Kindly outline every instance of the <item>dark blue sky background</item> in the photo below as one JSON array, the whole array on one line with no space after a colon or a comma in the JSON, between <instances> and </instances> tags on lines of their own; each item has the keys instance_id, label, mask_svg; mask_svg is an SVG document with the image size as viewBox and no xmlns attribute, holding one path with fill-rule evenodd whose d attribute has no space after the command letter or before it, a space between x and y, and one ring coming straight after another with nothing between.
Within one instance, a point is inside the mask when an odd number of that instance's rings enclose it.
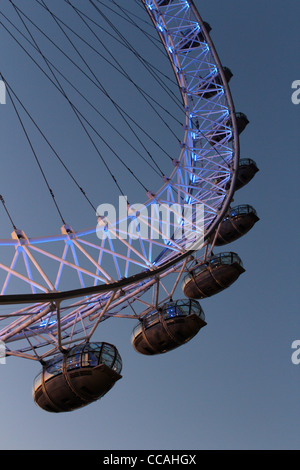
<instances>
[{"instance_id":1,"label":"dark blue sky background","mask_svg":"<svg viewBox=\"0 0 300 470\"><path fill-rule=\"evenodd\" d=\"M242 157L255 159L260 170L253 181L235 195L234 204L253 204L261 220L249 234L229 247L241 256L246 271L231 288L214 297L201 302L208 324L191 342L176 350L158 357L144 357L136 353L130 345L130 334L133 326L130 321L115 319L104 323L98 338L117 345L124 362L123 379L100 401L71 414L55 415L44 413L34 403L31 396L33 378L39 371L39 365L22 359L10 358L5 366L0 364L0 449L296 449L300 448L299 411L300 365L291 363L292 342L300 337L298 296L299 290L299 143L300 107L291 103L292 81L300 80L299 27L300 4L298 0L222 0L194 0L200 14L212 27L211 36L223 64L229 67L234 74L230 86L237 111L245 112L251 122L240 139ZM1 156L3 172L13 162L16 174L14 178L14 213L18 213L18 159L23 154L20 145L9 165ZM5 107L1 106L1 134L8 126ZM2 55L1 60L13 61L13 57ZM5 130L6 139L14 131Z\"/></svg>"}]
</instances>

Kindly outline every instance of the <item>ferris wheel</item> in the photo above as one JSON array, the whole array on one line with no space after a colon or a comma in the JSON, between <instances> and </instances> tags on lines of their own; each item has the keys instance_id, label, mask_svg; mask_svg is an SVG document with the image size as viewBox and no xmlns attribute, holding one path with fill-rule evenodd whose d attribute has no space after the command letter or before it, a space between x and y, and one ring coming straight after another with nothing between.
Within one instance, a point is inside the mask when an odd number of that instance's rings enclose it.
<instances>
[{"instance_id":1,"label":"ferris wheel","mask_svg":"<svg viewBox=\"0 0 300 470\"><path fill-rule=\"evenodd\" d=\"M53 138L60 139L52 129L57 125L62 135L61 146L70 154L80 153L80 166L76 173L57 150L43 128L43 111L37 120L22 100L4 66L0 77L6 86L7 104L13 112L25 145L29 150L60 223L53 232L40 235L44 222L34 225L40 229L36 237L18 225L10 199L1 189L2 217L10 223L11 233L0 239L0 336L6 355L39 361L42 369L34 383L34 399L41 408L54 412L70 411L99 399L121 378L122 360L116 347L110 343L94 341L94 335L104 321L114 318L127 318L133 322L132 345L139 353L148 355L165 353L189 341L207 324L199 300L214 295L231 285L245 271L240 257L232 251L215 252L216 248L231 243L249 231L259 219L254 208L247 204L233 206L233 194L252 179L259 168L251 158L240 158L239 136L248 124L247 115L236 111L228 84L232 76L231 71L222 65L210 35L211 27L201 17L192 0L132 0L126 8L114 0L48 2L44 0L33 0L25 6L17 1L12 1L1 7L2 32L16 49L18 57L25 57L33 70L52 88L62 104L63 113L68 109L72 119L71 140L76 139L79 127L90 146L88 151L75 140L71 150L63 114L54 118L49 108ZM89 228L75 229L60 207L59 196L72 199L67 189L60 194L54 190L38 145L34 141L43 142L44 150L64 172L58 184L64 186L63 178L67 178L92 212ZM105 196L94 204L79 180L83 173L91 173L99 190L105 186ZM92 168L87 153L95 153L103 167L100 172ZM115 70L120 79L110 78L105 85L106 66ZM168 60L158 66L151 64L153 54ZM132 114L127 110L133 100L126 87L136 93ZM121 32L122 24L134 32ZM146 44L151 43L154 49L148 54ZM105 116L106 103L113 109ZM152 91L153 83L159 92L157 96ZM88 121L86 111L96 119ZM101 96L96 105L95 93ZM177 298L180 287L183 295ZM141 117L136 114L141 107Z\"/></svg>"}]
</instances>

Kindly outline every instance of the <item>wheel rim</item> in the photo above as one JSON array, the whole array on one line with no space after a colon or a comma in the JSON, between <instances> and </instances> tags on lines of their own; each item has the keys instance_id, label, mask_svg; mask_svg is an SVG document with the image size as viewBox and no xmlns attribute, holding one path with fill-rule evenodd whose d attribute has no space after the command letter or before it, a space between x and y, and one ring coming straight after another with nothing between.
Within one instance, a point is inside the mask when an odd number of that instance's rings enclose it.
<instances>
[{"instance_id":1,"label":"wheel rim","mask_svg":"<svg viewBox=\"0 0 300 470\"><path fill-rule=\"evenodd\" d=\"M7 325L0 331L0 337L8 346L8 354L32 358L47 357L71 342L89 339L100 322L112 316L121 316L125 307L151 289L158 293L160 282L174 271L177 285L193 250L187 250L180 244L180 240L167 239L167 245L153 240L144 240L138 251L128 241L118 240L127 251L127 255L122 254L117 248L104 242L97 245L87 237L95 235L96 227L76 233L65 224L60 235L44 238L28 238L22 231L14 230L11 240L0 240L0 247L12 249L13 255L6 264L1 264L4 279L0 299L1 305L22 304L13 313L3 317ZM149 207L152 203L174 202L176 194L180 193L181 199L189 203L204 204L205 223L204 240L209 241L228 208L234 191L235 178L239 157L239 147L234 108L230 92L220 61L202 20L193 2L160 2L153 0L142 0L165 48L180 88L185 114L184 132L179 156L174 162L173 170L155 194L150 193L144 206ZM87 286L82 283L77 289L64 290L60 282L61 274L66 266L75 271L81 281L84 274L93 281ZM51 259L56 265L55 282L51 281L37 257ZM14 278L28 286L31 292L8 293L10 282ZM211 78L218 73L221 77L221 84L215 86L219 92L208 99L205 94L211 84ZM216 136L229 116L232 124L227 125L225 138L213 146L210 140L212 135ZM104 254L110 256L118 275L113 277L100 261ZM24 260L27 274L22 274L14 269L19 257ZM62 247L60 256L53 253L47 246L52 243L60 243ZM88 269L76 261L78 252L90 265ZM33 264L43 283L35 281L30 268ZM67 252L72 250L74 263L67 261ZM138 316L135 311L123 316L134 319ZM159 250L155 257L150 256L154 247ZM200 31L204 40L198 43ZM21 346L14 346L19 340L23 341ZM43 352L39 357L36 351L40 348Z\"/></svg>"}]
</instances>

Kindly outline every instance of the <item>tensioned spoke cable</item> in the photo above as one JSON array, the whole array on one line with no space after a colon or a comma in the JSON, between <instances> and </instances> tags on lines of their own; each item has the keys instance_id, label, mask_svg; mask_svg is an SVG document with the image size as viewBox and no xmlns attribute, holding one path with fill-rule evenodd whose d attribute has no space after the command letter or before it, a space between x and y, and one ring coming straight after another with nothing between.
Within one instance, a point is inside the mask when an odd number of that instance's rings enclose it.
<instances>
[{"instance_id":1,"label":"tensioned spoke cable","mask_svg":"<svg viewBox=\"0 0 300 470\"><path fill-rule=\"evenodd\" d=\"M100 43L111 56L122 71L125 77L135 85L136 85L130 78L126 72L116 59L114 58L105 45L93 31L82 17L80 13L75 9L76 12L84 23L93 34ZM164 175L160 167L154 159L152 155L148 150L141 139L139 138L137 134L132 127L133 126L130 126L128 122L126 122L132 132L144 150L148 155L158 170L160 175ZM64 0L69 4L74 8L70 1L68 0ZM138 90L141 91L141 90L138 86ZM144 157L143 158L145 161Z\"/></svg>"},{"instance_id":2,"label":"tensioned spoke cable","mask_svg":"<svg viewBox=\"0 0 300 470\"><path fill-rule=\"evenodd\" d=\"M75 6L71 4L70 0L65 0L65 2L71 6L76 12L89 30L101 45L102 48L106 50L116 64L116 66L96 50L63 21L51 12L51 15L60 23L61 23L100 56L128 80L132 83L155 113L169 129L178 142L178 137L165 120L150 101L152 101L156 106L160 108L172 118L175 122L181 126L183 123L176 118L164 107L148 93L143 89L132 79L121 65L111 53L104 43L87 23L84 19L82 13ZM140 144L150 157L159 170L160 172L160 167L154 160L150 152L146 149L144 144L138 136L131 125L129 123L124 117L128 118L128 114L116 103L106 91L102 84L100 84L96 76L92 73L105 95L111 102L120 114ZM180 102L178 98L174 99L168 90L157 78L152 71L149 71L149 66L145 65L148 71L169 96L176 104L181 112L183 113L182 105L179 105ZM137 53L129 43L124 45L132 51L135 56L139 57L139 61L144 61ZM138 124L133 120L131 119L136 126ZM35 1L40 4L40 0ZM124 40L120 43L124 44ZM118 31L115 32L119 35ZM91 71L90 67L87 68ZM110 21L107 18L106 21Z\"/></svg>"},{"instance_id":3,"label":"tensioned spoke cable","mask_svg":"<svg viewBox=\"0 0 300 470\"><path fill-rule=\"evenodd\" d=\"M166 58L165 50L161 46L161 42L158 37L154 37L145 31L139 24L135 22L132 18L137 16L125 8L118 4L113 0L111 1L117 8L123 12L125 16L121 15L107 5L106 5L100 0L96 0L102 5L110 10L116 15L118 15L126 21L130 22L131 25L138 29L140 33L146 36L147 38L156 49L160 53ZM121 40L120 39L120 43L133 52L138 58L144 62L145 66L150 67L152 71L158 74L166 80L174 85L178 88L177 82L174 81L170 76L163 73L160 69L156 67L144 58L128 43ZM156 76L152 75L154 79L158 82L165 92L172 96L173 101L178 104L182 111L182 104L178 96L173 92L165 86L164 88L163 83L158 81ZM137 17L140 22L142 18ZM144 20L145 23L149 25L149 23ZM116 38L115 35L112 37ZM152 29L154 27L151 25Z\"/></svg>"},{"instance_id":4,"label":"tensioned spoke cable","mask_svg":"<svg viewBox=\"0 0 300 470\"><path fill-rule=\"evenodd\" d=\"M28 21L34 25L60 52L66 57L67 57L69 61L82 72L93 84L103 92L103 89L90 77L79 67L77 63L76 63L50 38L23 12L17 7L20 12L26 17ZM150 138L153 143L162 151L164 155L168 156L169 159L173 159L172 158L153 138L150 134L146 132L144 128L143 128L135 121L131 118L131 116L122 109L121 109L119 105L112 100L106 92L106 95L119 110L129 119L149 138Z\"/></svg>"},{"instance_id":5,"label":"tensioned spoke cable","mask_svg":"<svg viewBox=\"0 0 300 470\"><path fill-rule=\"evenodd\" d=\"M215 149L216 152L226 165L228 168L229 164L228 163L220 153L218 150L219 149ZM198 131L207 142L210 143L208 138L199 128ZM119 5L116 4L115 0L111 0L111 4L112 3L122 11L126 10L124 9ZM103 5L104 5L102 1L100 0L96 0L97 2L102 4ZM141 6L140 2L135 2L140 6L141 8ZM137 25L137 26L139 29L141 28ZM91 3L91 0L90 1Z\"/></svg>"},{"instance_id":6,"label":"tensioned spoke cable","mask_svg":"<svg viewBox=\"0 0 300 470\"><path fill-rule=\"evenodd\" d=\"M127 40L120 32L104 14L94 3L93 0L89 0L89 1L94 7L100 15L110 26L117 35L128 45L130 49L139 60L143 63L143 61L139 59L141 58L140 57L135 51L135 50L130 44ZM176 134L167 122L162 117L155 108L152 108L155 112L157 115L168 129L171 134L179 141L178 137ZM165 108L163 108L166 113L173 118L175 117ZM182 125L182 122L178 121L177 120L178 124ZM182 112L182 107L180 109ZM158 104L157 101L156 104ZM149 73L149 68L148 71Z\"/></svg>"},{"instance_id":7,"label":"tensioned spoke cable","mask_svg":"<svg viewBox=\"0 0 300 470\"><path fill-rule=\"evenodd\" d=\"M59 89L59 90L67 100L69 103L74 112L82 127L85 131L96 151L100 157L106 168L113 180L121 194L123 194L123 192L116 178L112 173L109 167L99 151L97 147L86 128L82 122L80 118L76 108L68 98L59 82L56 77L39 48L38 47L38 51L42 56L48 67L53 75ZM16 10L17 7L13 4L12 0L9 0ZM24 23L23 21L23 23L28 31L28 29ZM32 35L30 34L31 38L33 39Z\"/></svg>"},{"instance_id":8,"label":"tensioned spoke cable","mask_svg":"<svg viewBox=\"0 0 300 470\"><path fill-rule=\"evenodd\" d=\"M119 44L128 49L130 47L122 41L108 30L107 30L82 10L76 6L76 8L73 4L73 8L81 14L88 22L92 24L103 32L110 37ZM137 23L135 23L129 20L131 24L137 28L150 39L152 43L156 48L159 53L166 57L165 52L161 46L161 41L157 38L154 37L140 28ZM152 63L143 58L143 60L153 71L159 75L165 80L169 81L173 86L177 86L177 82L170 76L164 73L156 66ZM82 38L80 39L87 44L93 51L95 49ZM65 26L76 34L68 25ZM178 97L173 93L174 98ZM98 54L99 54L99 51L94 51ZM39 0L35 1L40 4ZM107 60L104 56L103 60ZM105 7L109 8L106 4ZM148 22L145 23L149 24ZM160 46L157 45L160 44Z\"/></svg>"},{"instance_id":9,"label":"tensioned spoke cable","mask_svg":"<svg viewBox=\"0 0 300 470\"><path fill-rule=\"evenodd\" d=\"M88 103L91 107L105 122L109 124L112 129L138 154L145 162L155 172L159 175L162 175L151 164L123 134L122 135L116 126L107 119L91 101L85 96L83 94L55 65L43 54L45 59L51 66L78 94L84 101ZM20 30L16 26L12 24L10 20L0 11L0 12L5 18L32 47L38 51L38 48L28 40ZM51 81L54 86L56 86L54 83L44 70L40 68L39 64L37 64L30 54L25 50L23 49L28 55L33 62L37 65L47 78ZM54 152L63 165L77 185L78 185L74 178L70 172L60 158L53 149ZM0 24L11 34L6 28L0 20ZM11 36L15 39L19 46L23 48L18 42L14 36ZM81 191L86 196L86 195L80 186L78 186ZM61 92L60 88L57 90Z\"/></svg>"},{"instance_id":10,"label":"tensioned spoke cable","mask_svg":"<svg viewBox=\"0 0 300 470\"><path fill-rule=\"evenodd\" d=\"M74 49L79 56L88 68L89 70L97 81L99 83L97 78L88 65L86 61L73 43L60 25L57 21L56 18L53 17L52 13L48 8L44 0L42 0L43 3L53 18L55 22L71 44ZM98 136L105 142L108 147L114 154L118 159L126 168L136 180L143 188L147 193L147 189L145 186L142 182L135 174L125 163L119 156L105 140L97 133ZM124 196L125 192L121 191L120 186L115 177L114 178L115 182L116 182L119 189ZM102 161L105 162L105 165L108 169L108 166L103 157L101 156ZM73 105L70 103L71 105L73 109ZM112 175L111 171L109 170L111 175ZM100 155L101 155L99 151L97 150ZM67 100L70 102L69 99ZM92 126L91 127L95 130Z\"/></svg>"},{"instance_id":11,"label":"tensioned spoke cable","mask_svg":"<svg viewBox=\"0 0 300 470\"><path fill-rule=\"evenodd\" d=\"M79 184L56 151L44 133L38 125L24 105L20 100L10 86L10 88L11 92L31 121L41 135L52 151L69 175L80 191L86 199L95 212L96 210L95 206L92 203L86 194L84 190Z\"/></svg>"},{"instance_id":12,"label":"tensioned spoke cable","mask_svg":"<svg viewBox=\"0 0 300 470\"><path fill-rule=\"evenodd\" d=\"M46 61L46 63L48 62L46 60L45 57L43 56L44 60ZM55 79L57 83L60 83L57 81L56 76ZM61 85L59 85L61 91L62 89ZM145 186L143 186L146 191L146 189ZM49 68L51 67L49 67L49 64L47 64ZM12 4L13 2L11 2ZM40 53L41 51L39 51ZM52 71L52 73L54 72ZM31 36L32 37L32 35ZM28 29L27 30L28 30ZM36 43L35 44L36 44ZM51 70L51 69L50 69ZM54 75L54 74L53 74ZM71 104L71 103L70 104ZM119 189L120 189L120 188Z\"/></svg>"},{"instance_id":13,"label":"tensioned spoke cable","mask_svg":"<svg viewBox=\"0 0 300 470\"><path fill-rule=\"evenodd\" d=\"M150 41L152 46L161 54L167 59L166 51L162 45L161 41L157 36L153 36L148 33L135 21L131 18L137 16L122 6L116 3L115 0L112 0L115 6L124 13L125 17L124 19L130 22L142 35L146 36L149 41ZM173 75L167 75L161 71L158 67L148 61L143 57L136 51L136 53L140 58L147 66L152 68L153 72L156 72L166 80L173 85L178 89L178 84ZM166 85L165 90L167 93L168 91L172 94L174 102L178 102L181 106L181 101L177 94L168 89ZM139 23L141 21L138 16ZM153 26L151 23L151 29ZM124 47L127 47L126 43ZM101 0L96 0L99 2ZM149 24L148 22L145 23Z\"/></svg>"},{"instance_id":14,"label":"tensioned spoke cable","mask_svg":"<svg viewBox=\"0 0 300 470\"><path fill-rule=\"evenodd\" d=\"M18 9L33 26L61 53L69 60L71 64L75 67L96 87L102 92L105 93L101 88L98 83L93 80L82 68L63 51L61 47L56 44L50 37L23 12L17 7ZM106 97L109 98L113 105L117 107L136 127L148 138L162 151L162 155L167 156L171 161L172 158L165 149L163 149L159 143L155 141L151 135L135 120L123 109L107 94ZM7 28L3 25L9 33L16 41L19 45L31 58L38 66L40 69L40 67L32 57L28 53L26 50L13 35ZM36 2L40 4L39 0L35 0ZM4 17L2 12L0 12ZM43 69L41 69L44 73Z\"/></svg>"},{"instance_id":15,"label":"tensioned spoke cable","mask_svg":"<svg viewBox=\"0 0 300 470\"><path fill-rule=\"evenodd\" d=\"M38 52L41 54L52 74L53 75L59 89L59 90L67 100L84 130L86 133L94 148L100 157L106 168L113 180L121 194L125 194L121 187L117 179L110 169L108 165L100 152L98 148L87 129L85 125L83 124L82 119L92 128L94 132L96 132L98 136L114 154L118 159L127 169L131 174L142 186L145 191L147 191L146 187L143 184L139 179L132 171L122 160L118 155L107 142L96 130L91 124L80 112L69 99L63 89L57 78L47 62L46 58L44 57L39 48L38 47Z\"/></svg>"},{"instance_id":16,"label":"tensioned spoke cable","mask_svg":"<svg viewBox=\"0 0 300 470\"><path fill-rule=\"evenodd\" d=\"M18 111L12 96L10 86L3 76L1 72L0 73L0 77L6 85L7 93L12 103L15 112L17 116L24 133L27 141L30 147L40 171L48 190L63 224L65 224L65 221L63 217L60 209L55 198L55 196L50 186L47 178L45 173L39 160L36 152L30 139L20 115Z\"/></svg>"},{"instance_id":17,"label":"tensioned spoke cable","mask_svg":"<svg viewBox=\"0 0 300 470\"><path fill-rule=\"evenodd\" d=\"M144 35L148 38L159 53L166 57L165 51L161 46L161 41L156 37L148 33L144 30L134 21L128 17L127 12L125 17L119 14L108 6L100 2L104 6L110 10L116 15L118 15L124 20L130 23L130 25L136 28ZM83 11L76 6L73 5L71 6L91 23L124 47L128 49L132 52L132 46L125 43L114 34L107 30L92 18ZM160 70L155 64L151 63L144 58L140 56L141 60L156 73L162 77L165 80L169 81L172 85L177 86L177 82L169 75L167 75ZM173 98L179 102L181 102L176 94L172 92ZM126 9L116 5L120 10L126 12ZM142 20L138 17L139 21L143 21L149 26L149 22ZM70 4L70 0L64 0L65 2ZM131 12L129 12L133 18L135 15ZM80 39L84 41L83 37ZM88 46L92 48L91 44ZM136 50L135 53L139 55ZM35 1L39 3L39 0ZM154 27L151 25L152 29ZM98 2L101 0L97 0ZM66 25L70 30L70 28Z\"/></svg>"},{"instance_id":18,"label":"tensioned spoke cable","mask_svg":"<svg viewBox=\"0 0 300 470\"><path fill-rule=\"evenodd\" d=\"M99 9L95 6L93 1L89 0L92 5L96 8L104 19L111 27L122 40L127 47L135 53L135 51L125 38L119 32L103 13L99 11ZM199 133L201 133L204 138L209 142L209 141L206 135L199 129L198 128ZM117 59L113 58L118 65L124 73L128 76L127 74L121 66L116 60ZM221 155L220 156L226 164L228 167L228 164L224 159L217 149L215 149L217 154ZM76 10L78 10L71 4L70 0L65 0L65 2L69 4ZM101 45L107 50L108 50L102 41L100 41ZM114 0L111 2L115 4ZM39 4L39 0L35 0L38 2ZM101 3L100 0L96 0ZM100 39L96 36L98 40ZM41 1L44 3L44 0ZM180 109L181 109L182 112L182 106ZM81 14L80 17L82 18ZM173 133L172 129L171 132Z\"/></svg>"},{"instance_id":19,"label":"tensioned spoke cable","mask_svg":"<svg viewBox=\"0 0 300 470\"><path fill-rule=\"evenodd\" d=\"M17 96L13 91L11 88L11 92L15 95L14 96L22 107L31 121L47 143L53 152L56 157L62 165L81 192L95 212L96 210L94 206L89 199L86 194L86 193L76 180L75 178L60 157L42 131L23 104ZM34 42L36 47L39 51L42 54L30 32L20 16L18 12L17 13L29 34L31 38ZM51 69L49 66L49 70L51 71ZM46 64L47 62L45 58Z\"/></svg>"},{"instance_id":20,"label":"tensioned spoke cable","mask_svg":"<svg viewBox=\"0 0 300 470\"><path fill-rule=\"evenodd\" d=\"M229 164L228 163L220 153L218 150L219 149L215 149L216 152L226 165L228 168ZM125 42L131 50L131 47L127 40L114 28L115 32L122 38L123 38ZM211 145L208 138L207 137L199 128L198 131L207 142ZM115 0L111 0L112 3L123 11L125 10L120 6L116 4ZM97 2L103 4L101 5L105 6L101 0L96 0ZM136 53L138 58L139 57L142 61L144 59L140 57L138 53ZM92 3L93 5L93 1L92 0L88 0ZM183 112L182 103L181 105L181 109ZM138 4L141 8L141 4L139 3ZM140 29L141 28L137 25L138 28ZM70 0L66 0L64 1L68 1ZM155 75L154 78L156 79Z\"/></svg>"},{"instance_id":21,"label":"tensioned spoke cable","mask_svg":"<svg viewBox=\"0 0 300 470\"><path fill-rule=\"evenodd\" d=\"M218 156L222 159L225 165L226 165L229 169L230 165L222 155L217 148L214 148L214 150ZM206 135L198 128L197 130L210 146L213 147L213 146ZM136 5L143 10L144 10L144 8L140 1L141 0L135 0ZM114 3L116 2L114 0L110 0ZM99 2L101 0L95 0Z\"/></svg>"},{"instance_id":22,"label":"tensioned spoke cable","mask_svg":"<svg viewBox=\"0 0 300 470\"><path fill-rule=\"evenodd\" d=\"M214 148L216 152L223 161L226 166L229 167L229 165L228 163L221 154L218 149ZM211 144L207 136L198 128L197 130L206 141L211 145ZM111 4L112 3L122 11L126 12L125 11L125 9L116 3L115 0L111 0ZM139 1L136 0L136 4L144 9ZM100 0L96 0L97 2L102 4L103 5L104 5L102 1ZM141 29L138 25L136 26L140 29ZM182 105L181 108L182 110ZM91 3L91 0L90 1Z\"/></svg>"},{"instance_id":23,"label":"tensioned spoke cable","mask_svg":"<svg viewBox=\"0 0 300 470\"><path fill-rule=\"evenodd\" d=\"M30 55L16 39L13 35L11 36L17 41L20 46L29 56L39 68L47 77L60 93L62 93L62 91L60 87L49 77L41 67ZM97 131L86 119L78 109L73 105L74 110L78 113L78 116L82 116L81 117L92 129L98 136L101 140L103 138L102 137ZM123 194L123 192L120 186L118 186L118 183L113 174L111 172L111 175L121 194ZM11 34L9 30L5 27L1 21L0 23L10 34ZM110 172L110 170L108 166L106 166L108 171ZM123 161L121 160L120 160L123 165L125 165ZM112 152L115 152L110 147L109 147ZM98 150L96 146L95 145L96 151ZM136 178L136 177L133 173L132 175ZM117 154L115 155L119 158ZM145 186L144 189L146 190ZM131 171L130 168L129 171Z\"/></svg>"},{"instance_id":24,"label":"tensioned spoke cable","mask_svg":"<svg viewBox=\"0 0 300 470\"><path fill-rule=\"evenodd\" d=\"M155 99L138 85L118 63L118 68L104 56L75 31L56 15L44 4L44 0L34 0L40 5L47 9L56 20L58 22L62 24L78 38L105 61L122 75L134 84L138 90L145 95L164 111L179 124L183 124L177 119ZM124 42L124 38L125 37L120 36L123 40L117 41L128 49L145 64L148 71L170 97L171 94L167 87L162 84L153 73L149 71L151 64L141 57L129 42ZM116 59L109 51L109 50L92 29L85 23L104 49L109 53L113 60L117 63ZM171 98L176 104L182 113L183 111L179 98L173 93ZM68 4L78 13L80 17L85 16L78 8L71 4L70 0L63 0ZM107 34L111 34L97 23L96 23L99 28ZM116 35L111 35L113 39L117 40ZM119 35L118 30L114 31ZM162 76L166 79L166 74ZM159 72L157 68L155 72ZM99 86L103 86L100 83ZM117 106L121 109L119 105ZM107 23L108 19L106 19Z\"/></svg>"},{"instance_id":25,"label":"tensioned spoke cable","mask_svg":"<svg viewBox=\"0 0 300 470\"><path fill-rule=\"evenodd\" d=\"M15 231L16 229L16 227L10 214L6 206L4 199L2 195L0 195L0 200L9 219L14 229Z\"/></svg>"},{"instance_id":26,"label":"tensioned spoke cable","mask_svg":"<svg viewBox=\"0 0 300 470\"><path fill-rule=\"evenodd\" d=\"M102 5L102 6L111 11L116 15L120 17L124 20L128 22L136 27L142 31L142 28L136 23L132 20L127 17L122 15L111 8L111 7L100 0L96 1ZM151 26L149 22L150 21L147 21L142 17L135 14L127 9L122 7L120 11L126 12L130 13L129 14L132 18L136 18L140 23L143 23L147 25L147 26ZM157 36L155 36L151 33L146 33L146 34L159 44L160 42ZM109 2L112 3L117 7L120 7L113 1ZM153 27L152 25L152 29L153 31Z\"/></svg>"},{"instance_id":27,"label":"tensioned spoke cable","mask_svg":"<svg viewBox=\"0 0 300 470\"><path fill-rule=\"evenodd\" d=\"M131 51L147 70L152 77L159 85L169 97L173 101L180 111L184 114L184 110L182 106L182 101L177 94L173 93L164 83L165 82L160 81L156 75L153 70L150 70L150 65L148 61L146 61L128 41L125 37L118 32L119 36L125 41L125 45L127 45ZM141 26L136 25L135 22L132 22L138 29L143 35L146 32L139 27ZM112 0L115 5L122 11L124 11L121 6L116 4L114 0ZM166 57L166 54L164 50L164 57ZM152 45L154 44L152 39L151 41ZM177 89L178 91L178 86L176 82ZM161 52L163 50L160 48Z\"/></svg>"}]
</instances>

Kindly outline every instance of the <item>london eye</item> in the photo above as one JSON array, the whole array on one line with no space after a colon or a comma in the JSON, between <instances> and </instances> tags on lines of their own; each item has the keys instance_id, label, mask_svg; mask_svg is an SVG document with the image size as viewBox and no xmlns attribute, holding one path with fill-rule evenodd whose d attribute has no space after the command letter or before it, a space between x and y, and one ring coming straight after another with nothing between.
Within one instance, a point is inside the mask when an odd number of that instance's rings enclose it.
<instances>
[{"instance_id":1,"label":"london eye","mask_svg":"<svg viewBox=\"0 0 300 470\"><path fill-rule=\"evenodd\" d=\"M202 299L215 295L233 284L245 270L240 256L228 246L247 233L259 219L255 209L240 198L240 190L251 181L258 169L254 160L240 151L239 137L249 123L246 113L236 111L229 85L233 72L221 62L213 42L213 17L210 24L200 16L193 0L132 0L125 5L117 0L61 1L31 0L25 4L16 0L1 3L0 13L2 44L7 44L7 54L14 54L14 61L8 61L3 54L0 76L6 91L3 152L7 163L1 182L0 287L0 336L6 355L39 362L42 370L34 382L34 401L44 410L54 412L72 411L97 400L107 393L121 377L122 361L116 345L93 339L105 321L121 318L132 322L132 346L140 354L150 355L166 353L190 341L209 323L200 303Z\"/></svg>"}]
</instances>

